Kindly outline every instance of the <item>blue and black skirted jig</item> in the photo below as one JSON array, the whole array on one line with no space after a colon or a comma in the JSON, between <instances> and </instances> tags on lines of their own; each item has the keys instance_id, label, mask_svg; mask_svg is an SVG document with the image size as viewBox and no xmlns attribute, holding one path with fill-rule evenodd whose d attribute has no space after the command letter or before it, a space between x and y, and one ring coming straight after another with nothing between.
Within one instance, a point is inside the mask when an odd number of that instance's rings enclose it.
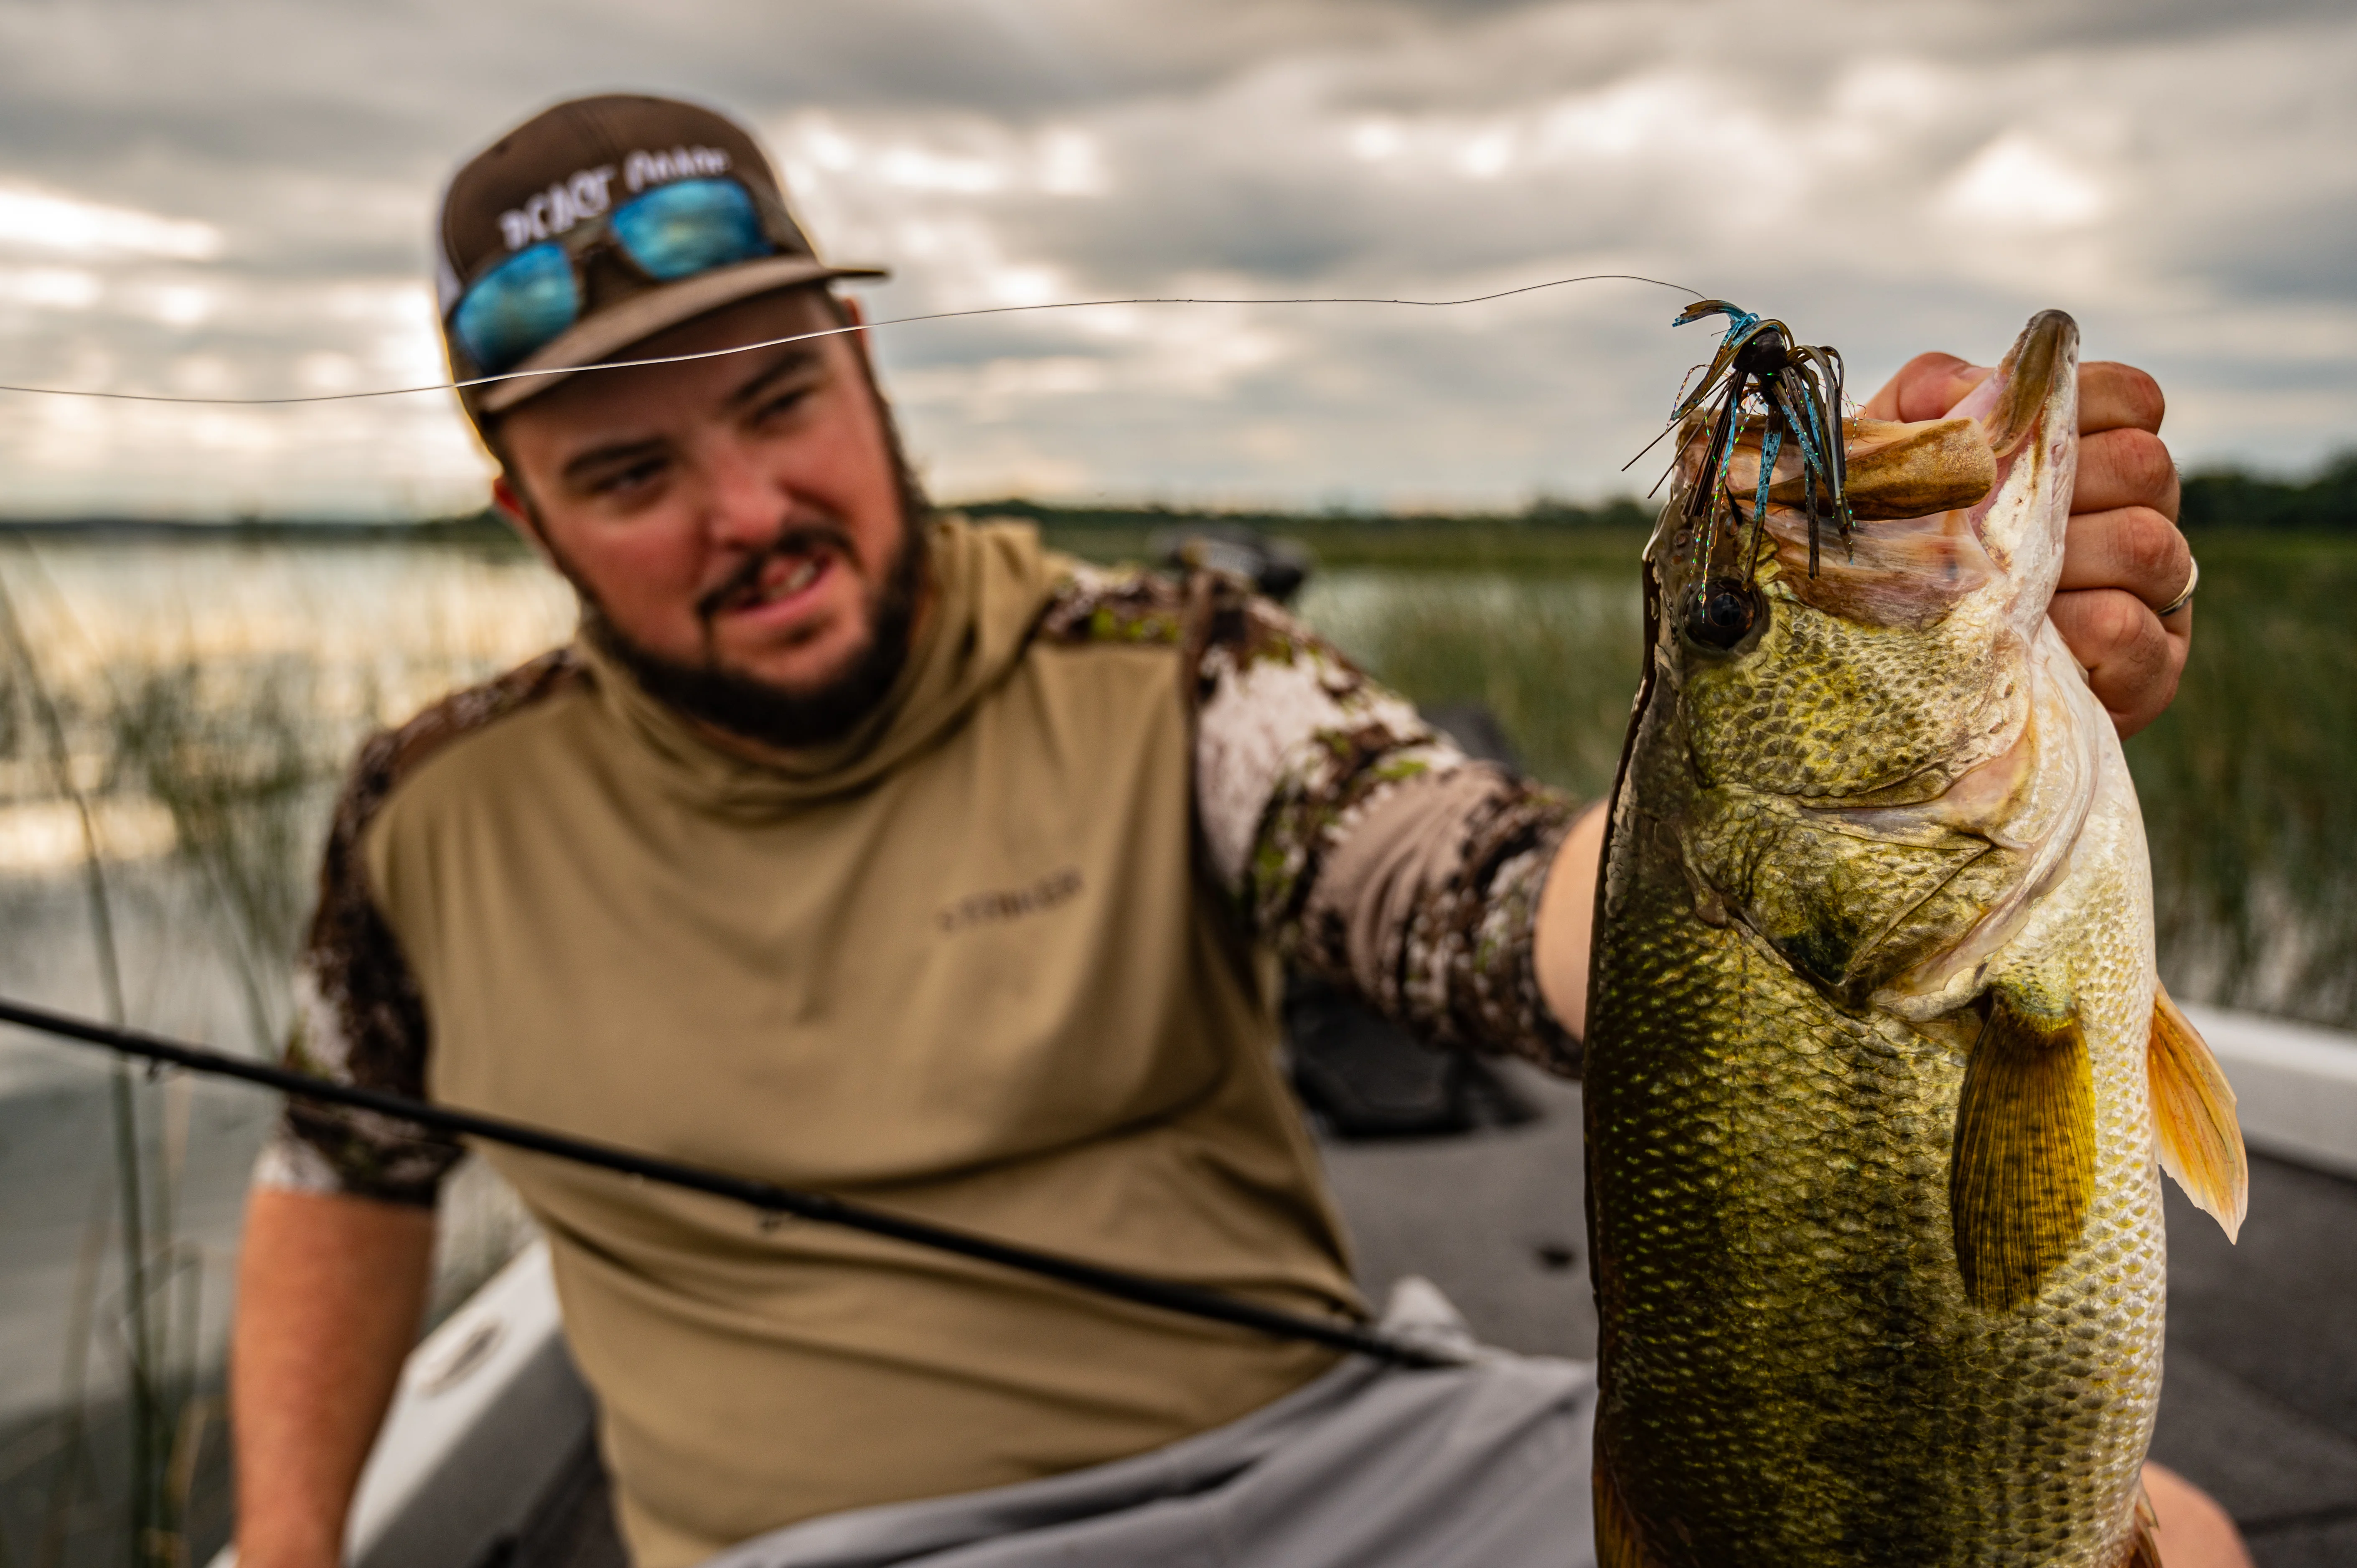
<instances>
[{"instance_id":1,"label":"blue and black skirted jig","mask_svg":"<svg viewBox=\"0 0 2357 1568\"><path fill-rule=\"evenodd\" d=\"M1829 521L1846 543L1853 529L1841 429L1844 363L1835 348L1795 344L1786 324L1757 316L1724 300L1707 298L1688 306L1672 323L1679 327L1717 314L1729 317L1729 327L1699 384L1678 403L1669 423L1673 431L1699 408L1710 411L1679 453L1707 434L1706 458L1684 501L1685 519L1706 568L1688 614L1688 631L1706 644L1729 648L1749 633L1759 608L1749 578L1778 457L1789 440L1803 458L1802 506L1808 521L1811 576L1818 571L1821 525ZM1742 547L1726 571L1717 571L1722 519L1731 541L1742 519L1727 486L1727 467L1747 432L1757 424L1760 433L1760 462L1749 528L1742 530Z\"/></svg>"}]
</instances>

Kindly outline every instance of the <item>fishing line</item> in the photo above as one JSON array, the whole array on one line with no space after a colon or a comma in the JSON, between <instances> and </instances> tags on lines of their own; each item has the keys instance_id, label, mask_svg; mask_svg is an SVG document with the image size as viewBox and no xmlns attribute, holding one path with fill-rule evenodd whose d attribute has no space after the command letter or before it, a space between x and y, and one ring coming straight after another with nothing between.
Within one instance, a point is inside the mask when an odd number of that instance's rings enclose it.
<instances>
[{"instance_id":1,"label":"fishing line","mask_svg":"<svg viewBox=\"0 0 2357 1568\"><path fill-rule=\"evenodd\" d=\"M1414 1369L1461 1364L1467 1357L1444 1346L1413 1343L1354 1323L1285 1311L1196 1284L1139 1274L939 1225L834 1197L569 1136L535 1126L342 1083L147 1034L0 998L0 1022L163 1066L257 1084L301 1099L348 1106L431 1128L734 1201L755 1210L767 1225L787 1217L857 1230L1001 1266L1130 1303L1321 1345Z\"/></svg>"},{"instance_id":2,"label":"fishing line","mask_svg":"<svg viewBox=\"0 0 2357 1568\"><path fill-rule=\"evenodd\" d=\"M255 1084L300 1099L361 1109L457 1136L479 1139L740 1203L770 1220L790 1217L877 1235L996 1265L1123 1301L1414 1367L1454 1365L1465 1358L1445 1348L1411 1343L1351 1322L1284 1311L1191 1283L1130 1273L809 1192L565 1135L534 1126L341 1083L137 1031L123 1029L0 998L0 1022L163 1066ZM1116 306L1370 305L1437 309L1470 306L1591 281L1633 281L1701 297L1701 291L1643 274L1608 273L1555 279L1472 296L1434 300L1376 296L1214 297L1149 296L1039 303L933 312L816 330L705 351L608 361L362 392L255 398L152 394L0 383L0 392L112 401L202 406L287 406L467 390L510 381L698 361L884 328L1004 315Z\"/></svg>"},{"instance_id":3,"label":"fishing line","mask_svg":"<svg viewBox=\"0 0 2357 1568\"><path fill-rule=\"evenodd\" d=\"M472 389L516 380L576 375L597 371L694 362L834 336L920 323L1022 313L1139 306L1278 306L1369 305L1441 308L1475 305L1571 285L1597 281L1634 281L1670 288L1700 299L1700 291L1642 274L1610 273L1555 279L1463 298L1434 300L1370 296L1322 296L1239 298L1171 296L1098 299L1006 306L927 313L811 331L716 349L675 355L603 361L583 366L518 371L465 380L346 392L252 398L135 393L0 383L0 392L171 404L217 406L278 406L334 403Z\"/></svg>"}]
</instances>

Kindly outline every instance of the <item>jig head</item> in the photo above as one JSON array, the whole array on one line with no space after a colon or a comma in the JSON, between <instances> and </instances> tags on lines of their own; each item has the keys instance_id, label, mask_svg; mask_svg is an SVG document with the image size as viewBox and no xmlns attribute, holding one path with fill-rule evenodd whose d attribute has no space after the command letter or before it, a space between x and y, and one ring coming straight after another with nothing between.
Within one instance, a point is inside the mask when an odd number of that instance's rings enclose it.
<instances>
[{"instance_id":1,"label":"jig head","mask_svg":"<svg viewBox=\"0 0 2357 1568\"><path fill-rule=\"evenodd\" d=\"M1717 644L1736 620L1725 592L1730 576L1748 586L1777 461L1787 441L1800 451L1804 472L1801 499L1809 531L1811 576L1818 571L1821 524L1831 523L1846 543L1855 525L1846 492L1842 420L1844 371L1841 356L1833 347L1797 345L1784 322L1761 317L1722 299L1704 299L1688 306L1672 323L1679 327L1717 314L1729 319L1719 347L1698 384L1677 403L1668 426L1674 431L1699 409L1704 413L1679 450L1681 459L1697 438L1708 439L1703 463L1684 499L1684 517L1702 567L1690 618L1717 633L1704 639ZM1746 432L1756 424L1760 428L1760 466L1747 529L1726 474ZM1741 543L1728 561L1720 561L1722 542L1733 544L1739 532Z\"/></svg>"}]
</instances>

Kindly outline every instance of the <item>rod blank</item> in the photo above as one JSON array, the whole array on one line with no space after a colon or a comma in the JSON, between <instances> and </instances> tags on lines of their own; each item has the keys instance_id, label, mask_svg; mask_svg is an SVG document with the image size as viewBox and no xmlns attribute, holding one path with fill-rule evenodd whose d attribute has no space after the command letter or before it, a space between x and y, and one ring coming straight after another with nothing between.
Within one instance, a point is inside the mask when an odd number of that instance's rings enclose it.
<instances>
[{"instance_id":1,"label":"rod blank","mask_svg":"<svg viewBox=\"0 0 2357 1568\"><path fill-rule=\"evenodd\" d=\"M784 1216L854 1230L1005 1267L1126 1302L1333 1348L1409 1368L1450 1365L1461 1359L1441 1349L1408 1344L1356 1323L1287 1312L1191 1283L1141 1275L917 1219L836 1198L569 1136L530 1125L342 1083L152 1035L0 998L0 1022L155 1063L254 1084L302 1099L358 1108L460 1136L474 1138L736 1201L767 1217Z\"/></svg>"}]
</instances>

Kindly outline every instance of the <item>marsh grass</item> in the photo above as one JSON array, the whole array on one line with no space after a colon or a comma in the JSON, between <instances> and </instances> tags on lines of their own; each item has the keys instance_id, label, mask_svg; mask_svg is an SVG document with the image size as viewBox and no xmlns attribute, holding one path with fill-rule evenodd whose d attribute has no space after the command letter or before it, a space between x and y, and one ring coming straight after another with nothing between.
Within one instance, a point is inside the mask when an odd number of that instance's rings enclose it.
<instances>
[{"instance_id":1,"label":"marsh grass","mask_svg":"<svg viewBox=\"0 0 2357 1568\"><path fill-rule=\"evenodd\" d=\"M226 673L194 662L126 672L105 714L111 785L160 803L170 816L176 857L223 917L215 927L216 944L246 1004L254 1047L266 1052L285 1036L290 959L296 950L309 902L306 862L314 857L337 774L342 726L322 722L310 666L279 657Z\"/></svg>"},{"instance_id":2,"label":"marsh grass","mask_svg":"<svg viewBox=\"0 0 2357 1568\"><path fill-rule=\"evenodd\" d=\"M124 1523L131 1563L174 1568L188 1555L173 1478L187 1469L177 1444L200 1443L203 1423L196 1391L198 1348L175 1331L197 1319L202 1304L193 1294L202 1277L178 1244L170 1221L175 1196L170 1173L151 1158L142 1124L154 1119L126 1062L116 1060L110 1072L116 1209L92 1218L91 1256L102 1248L105 1225L117 1227L121 1244L122 1299L109 1326L122 1348L127 1412L126 1504ZM13 671L9 695L29 722L11 725L12 740L29 731L50 791L70 803L79 822L87 908L109 1024L128 1023L113 900L91 800L78 776L68 718L28 638L6 582L0 579L0 646ZM43 1557L59 1554L77 1483L87 1466L88 1411L79 1401L60 1416L59 1466L42 1534ZM87 1323L70 1323L68 1354L87 1357Z\"/></svg>"},{"instance_id":3,"label":"marsh grass","mask_svg":"<svg viewBox=\"0 0 2357 1568\"><path fill-rule=\"evenodd\" d=\"M2357 1028L2357 644L2341 613L2357 598L2357 540L2209 533L2197 541L2204 563L2193 658L2170 712L2126 746L2151 844L2161 972L2180 997ZM1633 550L1626 562L1509 572L1351 567L1314 577L1299 610L1361 663L1420 703L1481 702L1492 708L1533 773L1587 799L1609 789L1639 668L1640 610Z\"/></svg>"},{"instance_id":4,"label":"marsh grass","mask_svg":"<svg viewBox=\"0 0 2357 1568\"><path fill-rule=\"evenodd\" d=\"M459 561L402 645L366 645L339 660L253 635L233 608L171 626L62 591L30 551L0 558L0 808L70 804L81 826L78 866L101 983L96 1005L113 1020L145 1023L127 1000L189 979L188 950L202 951L204 972L228 980L242 1005L250 1049L273 1054L286 1030L291 977L333 790L361 735L427 694L496 667L502 629L481 626L480 600L496 601L498 563ZM0 1563L183 1564L217 1539L226 1520L217 1307L208 1317L202 1290L224 1261L182 1232L191 1089L184 1079L146 1080L118 1065L110 1073L114 1144L100 1186L113 1197L87 1225L59 1348L64 1393L56 1411L12 1437L0 1459ZM504 1185L471 1167L453 1186L440 1233L430 1318L436 1321L529 1239L530 1224ZM117 910L124 884L141 890L171 929L157 974L126 977ZM100 825L112 817L166 822L164 855L118 861ZM292 605L281 615L313 616L323 644L358 606ZM112 1377L84 1374L110 1359Z\"/></svg>"},{"instance_id":5,"label":"marsh grass","mask_svg":"<svg viewBox=\"0 0 2357 1568\"><path fill-rule=\"evenodd\" d=\"M2196 538L2204 573L2196 608L2195 650L2175 705L2128 746L2152 851L2163 974L2184 993L2227 1004L2357 1028L2357 640L2341 617L2357 594L2357 542L2211 533Z\"/></svg>"},{"instance_id":6,"label":"marsh grass","mask_svg":"<svg viewBox=\"0 0 2357 1568\"><path fill-rule=\"evenodd\" d=\"M1357 568L1315 579L1298 607L1303 618L1383 681L1424 705L1472 703L1485 705L1500 719L1528 771L1586 800L1609 789L1641 663L1641 618L1638 599L1618 572L1516 575Z\"/></svg>"}]
</instances>

